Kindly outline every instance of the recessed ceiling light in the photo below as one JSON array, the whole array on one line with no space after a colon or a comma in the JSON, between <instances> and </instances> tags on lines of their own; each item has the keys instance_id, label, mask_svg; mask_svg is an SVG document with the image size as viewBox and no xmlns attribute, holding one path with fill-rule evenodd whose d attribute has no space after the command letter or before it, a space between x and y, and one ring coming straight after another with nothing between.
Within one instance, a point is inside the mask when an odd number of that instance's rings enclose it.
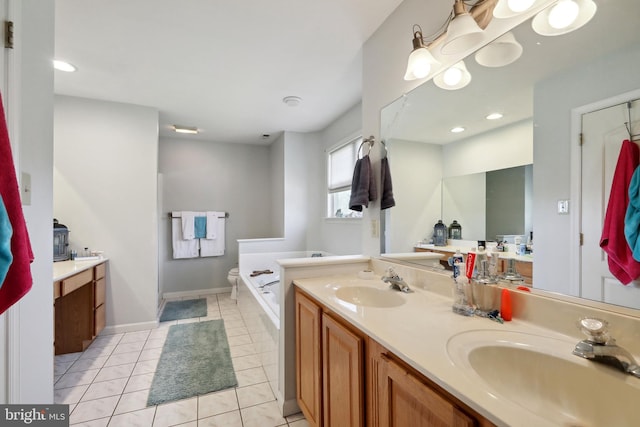
<instances>
[{"instance_id":1,"label":"recessed ceiling light","mask_svg":"<svg viewBox=\"0 0 640 427\"><path fill-rule=\"evenodd\" d=\"M177 125L173 125L173 127L174 131L178 133L189 134L198 134L199 132L198 128L196 127L190 127Z\"/></svg>"},{"instance_id":2,"label":"recessed ceiling light","mask_svg":"<svg viewBox=\"0 0 640 427\"><path fill-rule=\"evenodd\" d=\"M53 60L53 65L56 70L58 70L66 72L74 72L78 69L75 66L67 62L59 60Z\"/></svg>"},{"instance_id":3,"label":"recessed ceiling light","mask_svg":"<svg viewBox=\"0 0 640 427\"><path fill-rule=\"evenodd\" d=\"M501 118L504 116L500 113L492 113L486 116L487 121L488 120L496 120Z\"/></svg>"},{"instance_id":4,"label":"recessed ceiling light","mask_svg":"<svg viewBox=\"0 0 640 427\"><path fill-rule=\"evenodd\" d=\"M465 128L463 127L455 127L451 129L450 132L455 133L459 133L465 131Z\"/></svg>"},{"instance_id":5,"label":"recessed ceiling light","mask_svg":"<svg viewBox=\"0 0 640 427\"><path fill-rule=\"evenodd\" d=\"M298 106L301 102L303 100L299 97L295 96L285 96L282 101L289 106L292 107Z\"/></svg>"}]
</instances>

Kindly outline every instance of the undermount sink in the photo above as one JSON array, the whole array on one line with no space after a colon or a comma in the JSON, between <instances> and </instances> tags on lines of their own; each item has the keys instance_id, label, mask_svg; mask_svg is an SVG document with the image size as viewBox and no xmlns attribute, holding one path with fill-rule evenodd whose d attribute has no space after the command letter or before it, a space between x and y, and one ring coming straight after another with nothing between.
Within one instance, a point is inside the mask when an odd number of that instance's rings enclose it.
<instances>
[{"instance_id":1,"label":"undermount sink","mask_svg":"<svg viewBox=\"0 0 640 427\"><path fill-rule=\"evenodd\" d=\"M396 307L404 304L405 300L397 291L386 289L382 290L377 288L365 286L347 286L336 289L335 294L338 299L348 303L361 306L378 307Z\"/></svg>"},{"instance_id":2,"label":"undermount sink","mask_svg":"<svg viewBox=\"0 0 640 427\"><path fill-rule=\"evenodd\" d=\"M460 333L451 338L447 345L447 352L452 362L476 384L482 387L493 397L514 403L535 414L563 426L640 426L640 413L637 409L637 404L640 400L640 379L600 364L571 355L575 343L564 340L519 332L492 330L480 330Z\"/></svg>"}]
</instances>

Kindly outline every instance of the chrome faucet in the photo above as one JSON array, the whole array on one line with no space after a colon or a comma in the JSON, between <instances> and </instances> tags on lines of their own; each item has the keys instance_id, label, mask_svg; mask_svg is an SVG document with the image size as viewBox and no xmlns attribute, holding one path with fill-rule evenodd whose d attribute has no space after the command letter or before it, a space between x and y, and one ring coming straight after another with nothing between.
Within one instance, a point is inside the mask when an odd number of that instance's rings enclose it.
<instances>
[{"instance_id":1,"label":"chrome faucet","mask_svg":"<svg viewBox=\"0 0 640 427\"><path fill-rule=\"evenodd\" d=\"M588 338L579 342L575 347L573 354L593 361L610 365L619 368L625 372L640 378L640 367L631 354L625 349L617 345L614 339L608 333L608 324L605 320L590 318L584 318L579 321L578 325L582 332L586 334Z\"/></svg>"},{"instance_id":2,"label":"chrome faucet","mask_svg":"<svg viewBox=\"0 0 640 427\"><path fill-rule=\"evenodd\" d=\"M395 272L392 267L389 267L384 275L381 279L386 283L390 283L390 288L406 293L414 292L410 288L408 284L399 276Z\"/></svg>"}]
</instances>

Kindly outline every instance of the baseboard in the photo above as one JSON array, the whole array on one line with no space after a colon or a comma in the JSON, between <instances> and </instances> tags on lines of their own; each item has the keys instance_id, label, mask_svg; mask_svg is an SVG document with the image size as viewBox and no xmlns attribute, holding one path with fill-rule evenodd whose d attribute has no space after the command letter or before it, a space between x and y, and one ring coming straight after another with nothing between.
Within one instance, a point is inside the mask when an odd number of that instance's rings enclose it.
<instances>
[{"instance_id":1,"label":"baseboard","mask_svg":"<svg viewBox=\"0 0 640 427\"><path fill-rule=\"evenodd\" d=\"M297 414L301 412L301 410L298 404L296 399L292 399L286 400L283 399L281 394L278 391L277 395L277 399L278 405L283 417L285 417Z\"/></svg>"},{"instance_id":2,"label":"baseboard","mask_svg":"<svg viewBox=\"0 0 640 427\"><path fill-rule=\"evenodd\" d=\"M158 327L158 320L154 321L135 323L123 324L121 325L107 326L101 331L100 336L104 335L108 335L120 333L141 331L145 330L154 329Z\"/></svg>"},{"instance_id":3,"label":"baseboard","mask_svg":"<svg viewBox=\"0 0 640 427\"><path fill-rule=\"evenodd\" d=\"M175 299L187 297L195 297L205 295L225 293L231 293L232 288L230 287L215 288L199 290L184 291L172 292L166 292L162 294L164 299Z\"/></svg>"}]
</instances>

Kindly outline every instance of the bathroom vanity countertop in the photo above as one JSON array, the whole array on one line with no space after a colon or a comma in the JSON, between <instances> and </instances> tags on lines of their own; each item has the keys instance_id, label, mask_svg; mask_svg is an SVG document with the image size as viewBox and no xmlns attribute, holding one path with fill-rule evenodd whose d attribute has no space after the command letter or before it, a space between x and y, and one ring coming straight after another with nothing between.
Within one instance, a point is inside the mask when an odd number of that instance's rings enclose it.
<instances>
[{"instance_id":1,"label":"bathroom vanity countertop","mask_svg":"<svg viewBox=\"0 0 640 427\"><path fill-rule=\"evenodd\" d=\"M54 262L53 267L53 282L61 280L73 275L91 268L107 261L109 258L103 258L81 261L71 260Z\"/></svg>"},{"instance_id":2,"label":"bathroom vanity countertop","mask_svg":"<svg viewBox=\"0 0 640 427\"><path fill-rule=\"evenodd\" d=\"M347 320L370 337L380 343L417 370L498 426L533 426L537 427L557 425L532 413L523 414L523 408L495 396L465 372L455 366L448 354L447 345L454 336L461 333L476 330L516 331L556 338L566 343L566 349L558 349L570 354L575 344L575 339L518 319L502 324L481 317L467 317L455 314L451 309L452 299L439 294L414 287L415 292L401 295L406 299L406 303L398 307L379 308L345 303L336 297L336 288L343 286L371 286L381 289L387 289L388 285L379 280L358 279L356 274L293 280L294 284L324 305Z\"/></svg>"}]
</instances>

